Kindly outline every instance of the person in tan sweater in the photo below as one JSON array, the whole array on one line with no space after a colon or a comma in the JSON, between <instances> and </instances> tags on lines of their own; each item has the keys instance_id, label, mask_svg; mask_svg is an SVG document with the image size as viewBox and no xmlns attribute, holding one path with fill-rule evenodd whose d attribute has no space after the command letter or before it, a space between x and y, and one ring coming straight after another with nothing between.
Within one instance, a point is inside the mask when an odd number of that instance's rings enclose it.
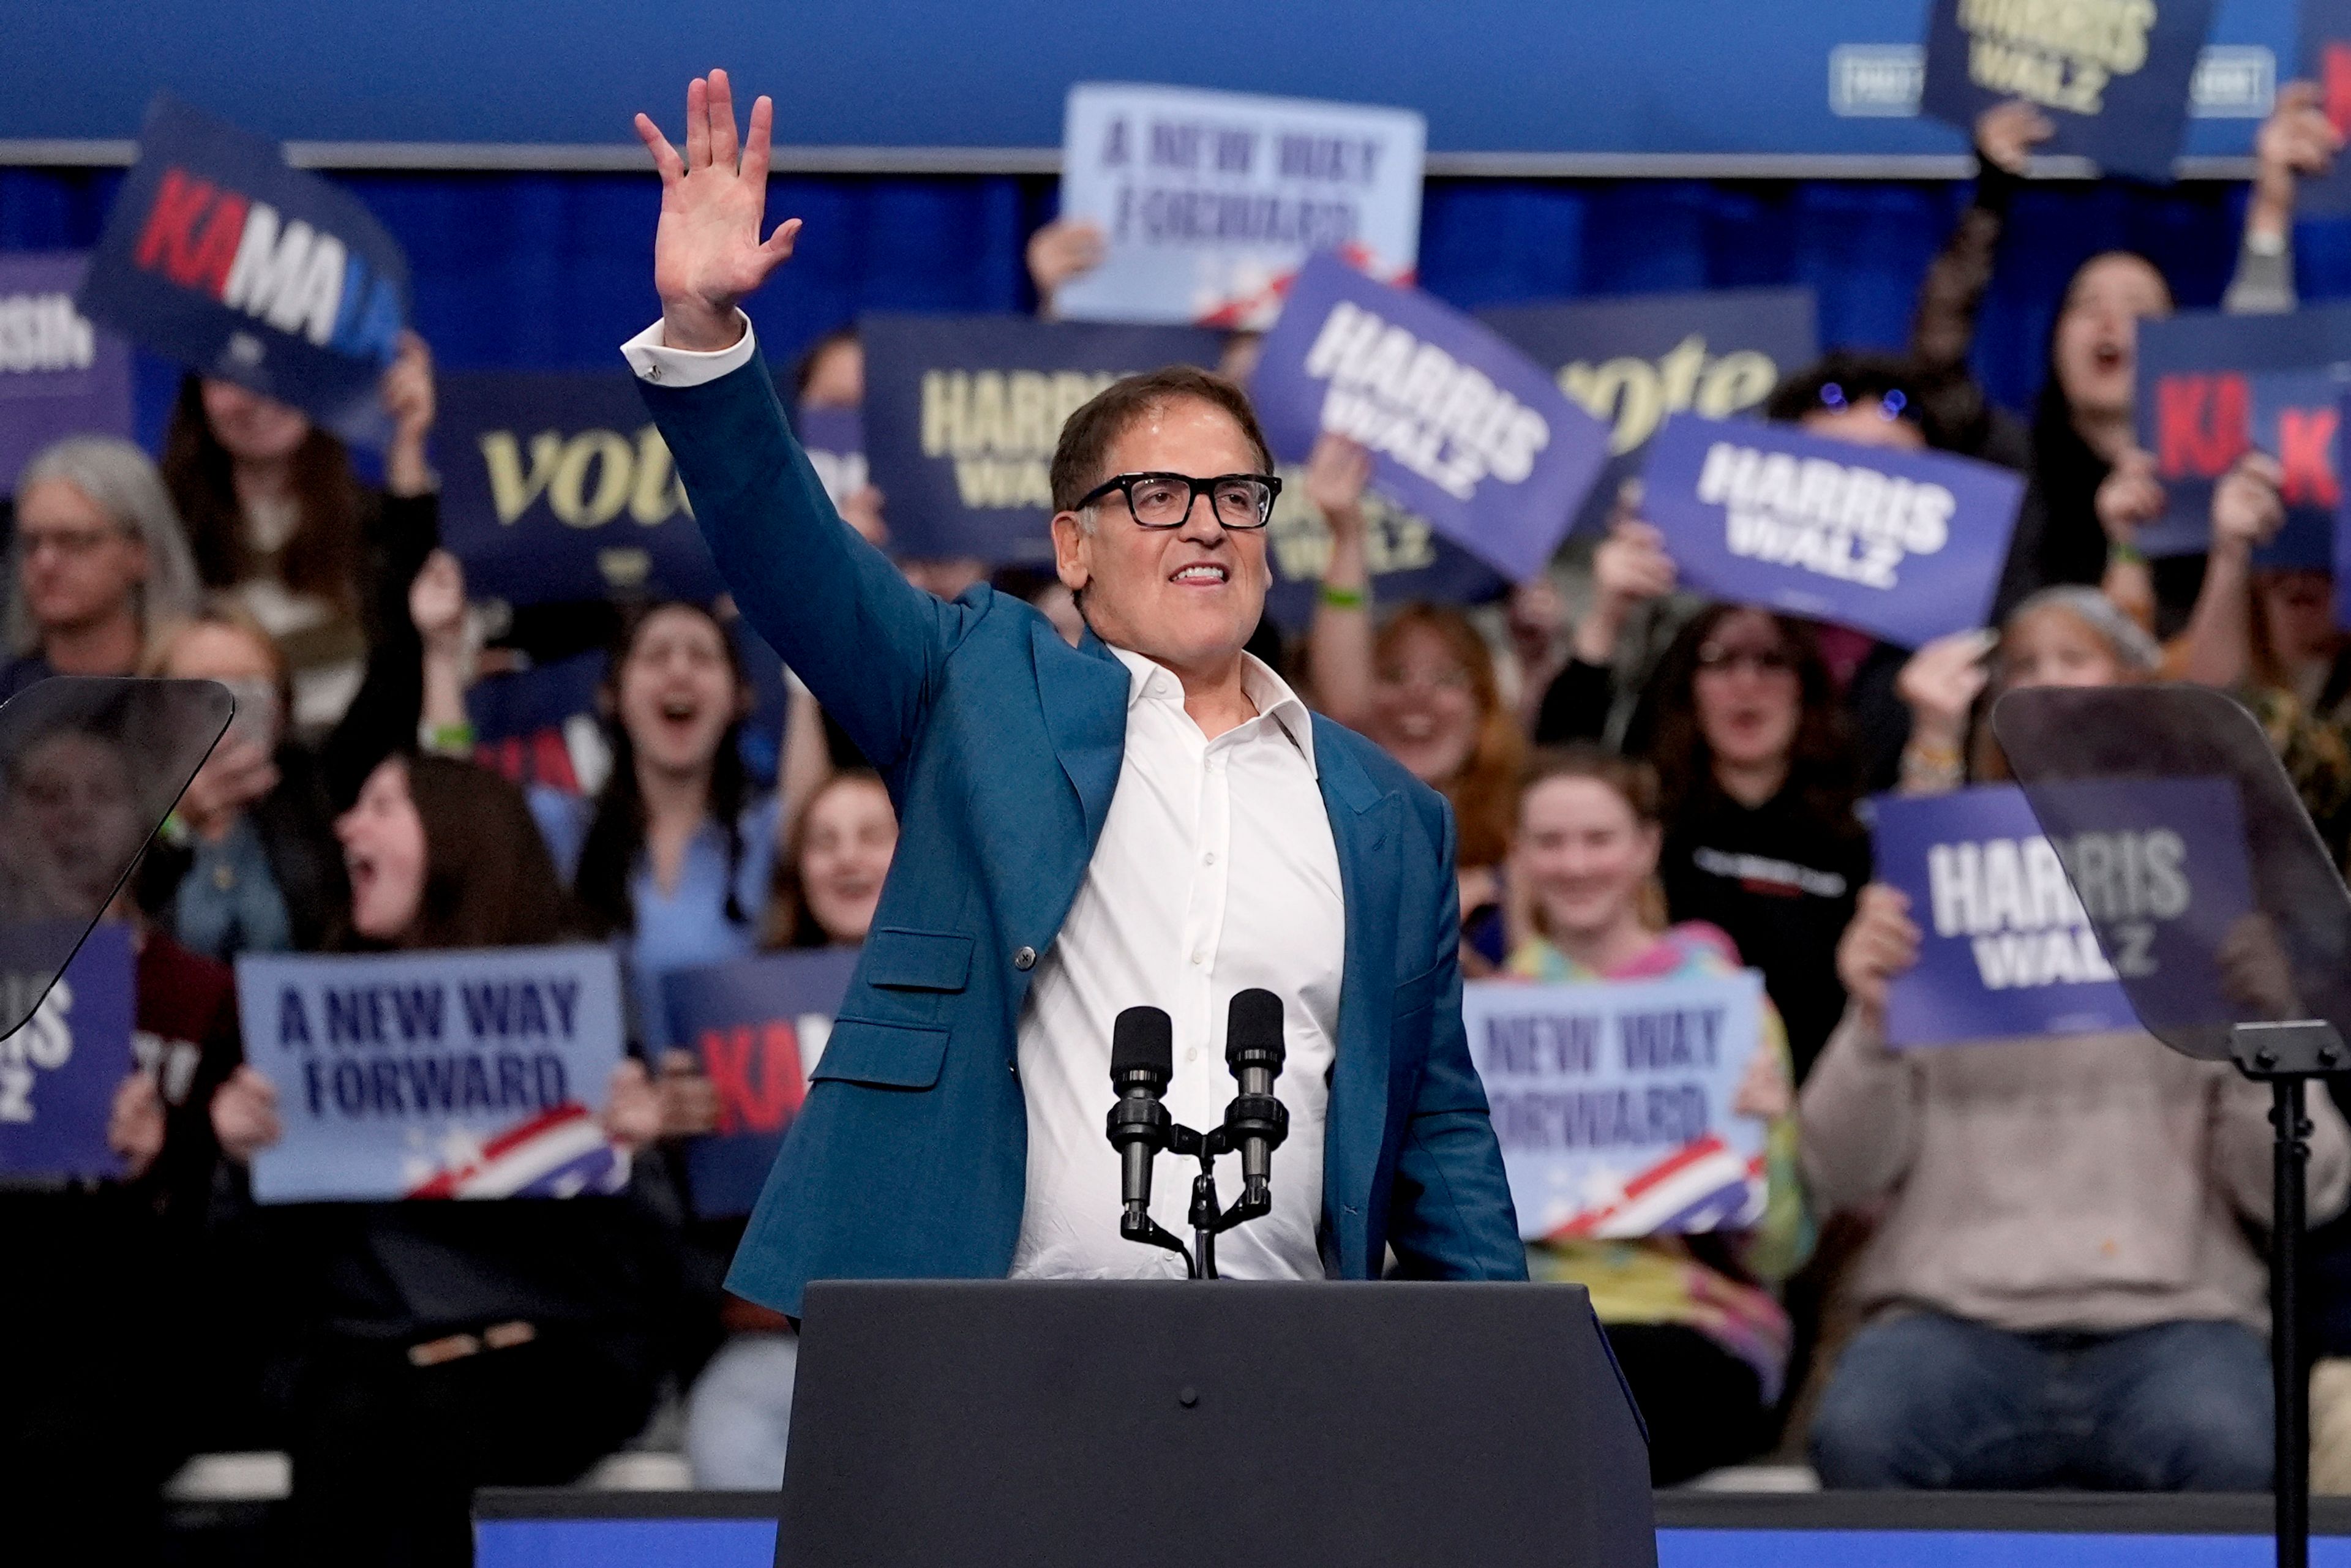
<instances>
[{"instance_id":1,"label":"person in tan sweater","mask_svg":"<svg viewBox=\"0 0 2351 1568\"><path fill-rule=\"evenodd\" d=\"M2271 1218L2271 1093L2225 1063L2188 1060L2140 1030L1983 1042L1898 1052L1884 1038L1887 983L1917 962L1920 935L1901 892L1876 883L1865 889L1836 956L1851 1001L1799 1099L1802 1168L1818 1209L1875 1211L1877 1224L1851 1280L1865 1322L1836 1364L1810 1436L1814 1465L1827 1487L2266 1490L2273 1451L2265 1266L2258 1232ZM2036 595L2011 617L2000 644L2003 685L2102 685L2141 678L2155 662L2153 642L2089 590ZM1959 752L1957 733L1937 734L1936 716L1964 715L1983 682L1973 650L1929 645L1906 672L1902 686L1940 756L1906 758L1906 789L1914 793L1951 787L1931 764ZM2351 1182L2351 1133L2325 1094L2310 1097L2309 1213L2320 1220L2339 1210Z\"/></svg>"}]
</instances>

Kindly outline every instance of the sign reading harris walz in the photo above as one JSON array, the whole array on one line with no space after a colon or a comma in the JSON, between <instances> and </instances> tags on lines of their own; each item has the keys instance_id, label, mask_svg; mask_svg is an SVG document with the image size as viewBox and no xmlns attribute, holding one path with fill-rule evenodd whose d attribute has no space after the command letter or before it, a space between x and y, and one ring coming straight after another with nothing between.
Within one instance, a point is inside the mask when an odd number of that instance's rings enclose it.
<instances>
[{"instance_id":1,"label":"sign reading harris walz","mask_svg":"<svg viewBox=\"0 0 2351 1568\"><path fill-rule=\"evenodd\" d=\"M319 177L287 167L274 144L163 95L158 97L142 129L140 157L119 194L78 297L82 311L159 355L300 408L346 439L379 445L388 434L376 389L409 317L407 266L397 246L356 200Z\"/></svg>"},{"instance_id":2,"label":"sign reading harris walz","mask_svg":"<svg viewBox=\"0 0 2351 1568\"><path fill-rule=\"evenodd\" d=\"M2212 19L2215 0L1934 0L1928 24L1922 107L1933 116L1967 130L1985 109L2011 97L2029 100L2048 112L2057 131L2043 152L2088 157L2108 172L2158 182L2170 181L2187 123L2191 79Z\"/></svg>"},{"instance_id":3,"label":"sign reading harris walz","mask_svg":"<svg viewBox=\"0 0 2351 1568\"><path fill-rule=\"evenodd\" d=\"M89 259L79 253L56 252L0 256L0 491L12 489L25 464L48 444L70 435L98 434L129 436L133 423L130 347L117 335L99 332L75 308L72 295Z\"/></svg>"},{"instance_id":4,"label":"sign reading harris walz","mask_svg":"<svg viewBox=\"0 0 2351 1568\"><path fill-rule=\"evenodd\" d=\"M1278 315L1283 290L1311 253L1332 250L1373 277L1408 283L1416 271L1426 124L1419 114L1401 110L1165 87L1081 83L1069 92L1061 203L1064 217L1095 223L1107 242L1102 265L1062 288L1056 303L1064 318L1263 328Z\"/></svg>"},{"instance_id":5,"label":"sign reading harris walz","mask_svg":"<svg viewBox=\"0 0 2351 1568\"><path fill-rule=\"evenodd\" d=\"M858 323L867 365L862 434L870 481L885 495L893 551L916 558L971 557L991 564L1050 565L1049 465L1063 423L1071 413L1122 376L1180 362L1214 369L1221 350L1219 334L1192 328L1049 323L1015 316L875 315Z\"/></svg>"}]
</instances>

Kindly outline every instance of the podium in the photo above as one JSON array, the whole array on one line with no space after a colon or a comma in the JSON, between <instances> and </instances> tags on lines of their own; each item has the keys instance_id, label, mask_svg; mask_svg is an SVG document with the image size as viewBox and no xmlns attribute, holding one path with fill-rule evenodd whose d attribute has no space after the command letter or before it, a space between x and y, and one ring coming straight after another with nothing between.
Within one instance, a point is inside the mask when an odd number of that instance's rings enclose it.
<instances>
[{"instance_id":1,"label":"podium","mask_svg":"<svg viewBox=\"0 0 2351 1568\"><path fill-rule=\"evenodd\" d=\"M1306 1565L1654 1568L1656 1553L1645 1432L1581 1286L1494 1282L817 1281L808 1288L776 1560L778 1568L936 1568L957 1563L1019 1564L1022 1568L1302 1568Z\"/></svg>"}]
</instances>

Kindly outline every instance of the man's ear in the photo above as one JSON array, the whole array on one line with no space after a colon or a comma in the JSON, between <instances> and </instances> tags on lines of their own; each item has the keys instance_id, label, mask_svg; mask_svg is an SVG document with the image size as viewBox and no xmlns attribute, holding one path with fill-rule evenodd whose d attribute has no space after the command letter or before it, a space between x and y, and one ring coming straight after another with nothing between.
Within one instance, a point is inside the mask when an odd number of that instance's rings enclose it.
<instances>
[{"instance_id":1,"label":"man's ear","mask_svg":"<svg viewBox=\"0 0 2351 1568\"><path fill-rule=\"evenodd\" d=\"M1069 511L1056 513L1050 523L1054 549L1056 573L1061 582L1074 593L1081 591L1088 584L1091 575L1091 538L1078 514Z\"/></svg>"}]
</instances>

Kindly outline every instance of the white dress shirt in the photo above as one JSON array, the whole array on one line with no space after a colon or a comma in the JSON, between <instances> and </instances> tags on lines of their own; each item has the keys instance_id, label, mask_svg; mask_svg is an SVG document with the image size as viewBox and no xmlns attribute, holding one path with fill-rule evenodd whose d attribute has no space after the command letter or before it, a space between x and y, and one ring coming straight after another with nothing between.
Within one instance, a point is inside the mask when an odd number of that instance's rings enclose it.
<instances>
[{"instance_id":1,"label":"white dress shirt","mask_svg":"<svg viewBox=\"0 0 2351 1568\"><path fill-rule=\"evenodd\" d=\"M1112 1036L1116 1014L1135 1004L1160 1007L1173 1021L1174 1061L1165 1103L1175 1122L1203 1132L1218 1125L1238 1087L1223 1060L1228 1007L1237 991L1263 987L1282 999L1287 1057L1274 1091L1290 1113L1290 1133L1271 1161L1272 1211L1217 1239L1219 1273L1238 1279L1319 1279L1323 1146L1343 963L1345 911L1334 838L1319 789L1308 709L1273 670L1245 653L1241 682L1259 716L1210 741L1186 711L1178 677L1144 656L1113 648L1130 675L1123 759L1117 787L1085 878L1051 947L1039 957L1018 1030L1017 1057L1029 1134L1024 1214L1010 1274L1026 1278L1144 1278L1181 1276L1179 1257L1120 1237L1122 1161L1105 1136ZM622 348L637 374L667 386L693 386L746 364L754 350L747 319L741 340L727 350L705 353L664 347L658 322ZM1164 1154L1155 1161L1152 1214L1189 1244L1187 1209L1196 1159ZM1228 1207L1241 1195L1238 1155L1217 1162L1218 1202Z\"/></svg>"}]
</instances>

